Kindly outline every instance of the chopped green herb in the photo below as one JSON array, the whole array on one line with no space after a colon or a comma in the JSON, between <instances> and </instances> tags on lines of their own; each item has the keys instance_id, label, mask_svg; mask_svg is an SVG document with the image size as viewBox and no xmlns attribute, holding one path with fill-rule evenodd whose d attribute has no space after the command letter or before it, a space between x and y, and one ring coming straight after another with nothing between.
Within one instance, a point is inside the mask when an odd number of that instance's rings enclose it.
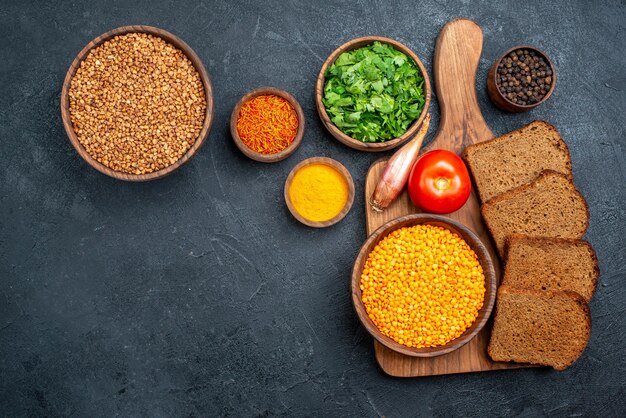
<instances>
[{"instance_id":1,"label":"chopped green herb","mask_svg":"<svg viewBox=\"0 0 626 418\"><path fill-rule=\"evenodd\" d=\"M370 45L342 53L326 71L323 103L333 123L344 133L363 142L381 142L399 137L406 132L411 123L417 119L422 112L425 101L423 89L424 78L416 64L410 57L388 45L377 41Z\"/></svg>"}]
</instances>

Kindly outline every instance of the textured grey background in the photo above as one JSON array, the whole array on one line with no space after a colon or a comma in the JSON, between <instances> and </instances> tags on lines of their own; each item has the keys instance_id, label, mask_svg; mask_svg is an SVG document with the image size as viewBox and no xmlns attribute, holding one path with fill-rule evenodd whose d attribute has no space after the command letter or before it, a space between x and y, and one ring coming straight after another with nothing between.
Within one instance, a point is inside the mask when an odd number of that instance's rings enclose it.
<instances>
[{"instance_id":1,"label":"textured grey background","mask_svg":"<svg viewBox=\"0 0 626 418\"><path fill-rule=\"evenodd\" d=\"M143 0L135 2L44 2L1 1L0 15L0 416L213 416L217 415L368 416L517 416L623 416L626 411L626 99L626 5L622 2L541 2L511 1L490 3L431 1L317 3ZM597 250L603 275L592 305L593 335L582 358L564 373L538 369L401 380L385 376L374 362L372 341L357 321L350 302L349 275L356 251L364 239L363 181L367 168L379 155L356 152L335 142L320 125L313 103L314 81L323 61L337 45L369 33L395 38L415 50L430 71L436 35L448 20L464 15L482 25L485 39L477 86L484 117L498 135L538 118L556 124L571 149L576 184L588 201L592 215L587 237ZM126 24L151 24L178 34L198 53L212 76L217 114L207 143L189 165L167 178L145 184L122 183L101 175L77 157L61 125L58 96L66 70L77 52L96 35ZM278 164L264 165L247 160L232 144L227 125L233 105L246 91L266 84L283 88L297 96L307 116L304 143L292 157ZM291 218L281 198L286 173L300 160L316 155L330 156L344 163L357 181L357 201L346 219L331 229L308 229ZM485 72L499 53L520 42L536 45L548 53L558 69L557 89L549 102L530 113L512 116L494 108L485 95ZM431 108L438 126L436 99Z\"/></svg>"}]
</instances>

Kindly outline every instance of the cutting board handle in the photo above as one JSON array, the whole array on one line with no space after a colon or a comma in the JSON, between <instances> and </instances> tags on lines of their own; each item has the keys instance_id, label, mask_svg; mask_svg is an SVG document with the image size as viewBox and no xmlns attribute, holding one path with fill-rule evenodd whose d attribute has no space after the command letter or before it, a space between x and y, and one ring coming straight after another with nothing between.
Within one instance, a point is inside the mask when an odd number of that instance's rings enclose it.
<instances>
[{"instance_id":1,"label":"cutting board handle","mask_svg":"<svg viewBox=\"0 0 626 418\"><path fill-rule=\"evenodd\" d=\"M465 19L456 19L446 24L439 34L436 44L434 59L434 79L441 115L439 130L433 143L433 148L445 148L460 154L466 145L492 138L493 134L482 117L476 95L476 74L481 55L483 40L482 30L475 22Z\"/></svg>"}]
</instances>

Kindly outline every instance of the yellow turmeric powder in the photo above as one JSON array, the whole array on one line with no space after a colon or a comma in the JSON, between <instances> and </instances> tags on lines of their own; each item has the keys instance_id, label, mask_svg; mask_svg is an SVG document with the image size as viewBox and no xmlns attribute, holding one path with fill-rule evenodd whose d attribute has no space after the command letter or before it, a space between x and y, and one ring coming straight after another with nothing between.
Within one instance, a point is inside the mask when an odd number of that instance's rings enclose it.
<instances>
[{"instance_id":1,"label":"yellow turmeric powder","mask_svg":"<svg viewBox=\"0 0 626 418\"><path fill-rule=\"evenodd\" d=\"M309 220L318 222L330 220L339 214L348 202L349 190L348 185L342 173L329 165L318 163L313 163L305 166L298 170L295 175L289 189L289 196L292 204L298 213L303 217Z\"/></svg>"}]
</instances>

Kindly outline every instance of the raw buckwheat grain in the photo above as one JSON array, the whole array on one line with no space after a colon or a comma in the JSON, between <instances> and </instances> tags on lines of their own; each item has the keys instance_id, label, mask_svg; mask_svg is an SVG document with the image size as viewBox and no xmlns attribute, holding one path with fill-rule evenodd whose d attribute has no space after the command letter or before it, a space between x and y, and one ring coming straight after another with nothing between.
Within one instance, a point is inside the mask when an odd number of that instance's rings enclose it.
<instances>
[{"instance_id":1,"label":"raw buckwheat grain","mask_svg":"<svg viewBox=\"0 0 626 418\"><path fill-rule=\"evenodd\" d=\"M75 133L86 151L95 159L112 170L133 174L145 174L160 170L173 164L185 155L198 138L202 128L206 109L205 91L199 74L190 61L182 51L158 37L142 33L131 33L113 38L93 49L83 61L71 81L69 92L69 110Z\"/></svg>"}]
</instances>

